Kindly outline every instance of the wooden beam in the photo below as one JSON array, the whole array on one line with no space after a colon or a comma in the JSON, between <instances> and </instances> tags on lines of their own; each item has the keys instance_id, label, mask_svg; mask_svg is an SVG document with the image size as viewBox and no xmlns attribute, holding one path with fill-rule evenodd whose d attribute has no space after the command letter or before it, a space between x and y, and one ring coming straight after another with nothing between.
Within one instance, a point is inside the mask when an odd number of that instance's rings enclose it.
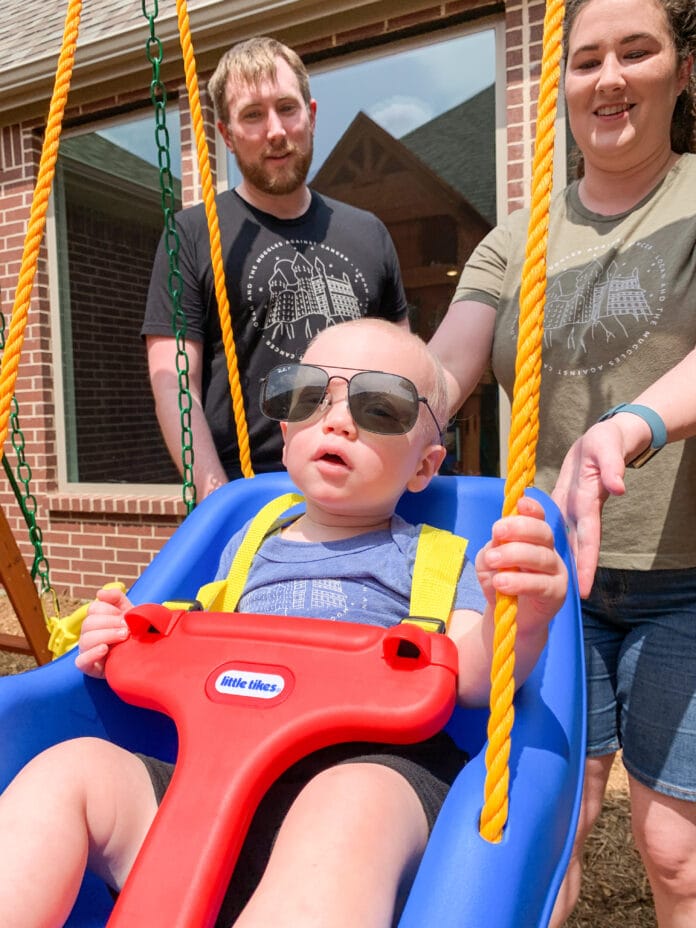
<instances>
[{"instance_id":1,"label":"wooden beam","mask_svg":"<svg viewBox=\"0 0 696 928\"><path fill-rule=\"evenodd\" d=\"M39 665L50 662L53 656L48 647L49 636L40 599L35 584L27 567L2 509L0 509L0 582L5 589L24 633L27 650L22 652L22 636L0 636L0 649L33 654ZM10 638L9 647L2 643Z\"/></svg>"},{"instance_id":2,"label":"wooden beam","mask_svg":"<svg viewBox=\"0 0 696 928\"><path fill-rule=\"evenodd\" d=\"M32 649L24 635L12 635L4 633L0 635L0 651L3 651L28 655L33 655Z\"/></svg>"}]
</instances>

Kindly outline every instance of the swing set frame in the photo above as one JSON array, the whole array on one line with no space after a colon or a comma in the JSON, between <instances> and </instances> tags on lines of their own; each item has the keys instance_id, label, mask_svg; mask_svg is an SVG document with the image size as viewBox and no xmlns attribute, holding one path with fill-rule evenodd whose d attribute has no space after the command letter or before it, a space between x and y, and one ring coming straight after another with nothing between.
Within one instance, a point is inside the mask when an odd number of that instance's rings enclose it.
<instances>
[{"instance_id":1,"label":"swing set frame","mask_svg":"<svg viewBox=\"0 0 696 928\"><path fill-rule=\"evenodd\" d=\"M541 341L545 287L545 255L553 157L553 128L558 87L563 3L548 2L544 30L544 52L537 121L537 142L533 166L532 209L527 254L521 290L517 372L513 401L508 474L502 507L503 516L513 513L520 495L533 483L538 422L538 399L541 371ZM480 820L480 838L493 845L503 841L508 812L508 790L514 686L514 650L516 603L511 597L498 596L494 650L483 809ZM61 120L74 53L81 0L69 0L65 34L48 124L25 250L10 331L3 359L0 387L0 446L6 437L9 405L6 383L16 376L38 246L43 230L45 207L54 169ZM203 195L210 232L211 253L222 326L243 470L250 477L248 440L231 329L212 184L203 129L185 0L176 1L194 131L197 139Z\"/></svg>"}]
</instances>

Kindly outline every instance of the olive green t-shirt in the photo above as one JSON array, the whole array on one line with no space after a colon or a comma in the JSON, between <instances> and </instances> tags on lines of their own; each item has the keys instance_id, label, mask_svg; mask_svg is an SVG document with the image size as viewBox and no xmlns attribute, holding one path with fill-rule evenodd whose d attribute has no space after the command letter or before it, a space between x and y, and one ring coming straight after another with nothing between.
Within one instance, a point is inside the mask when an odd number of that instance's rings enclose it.
<instances>
[{"instance_id":1,"label":"olive green t-shirt","mask_svg":"<svg viewBox=\"0 0 696 928\"><path fill-rule=\"evenodd\" d=\"M576 182L551 200L540 407L540 433L537 454L537 485L550 493L563 458L573 441L613 405L632 400L696 346L696 155L684 154L657 188L632 210L617 216L601 216L582 207ZM643 469L626 471L627 496L609 500L604 508L601 565L614 568L653 569L696 567L696 438L667 445ZM463 271L454 300L474 300L492 306L497 311L492 359L494 373L510 397L513 389L520 288L529 214L525 209L514 213L479 244Z\"/></svg>"}]
</instances>

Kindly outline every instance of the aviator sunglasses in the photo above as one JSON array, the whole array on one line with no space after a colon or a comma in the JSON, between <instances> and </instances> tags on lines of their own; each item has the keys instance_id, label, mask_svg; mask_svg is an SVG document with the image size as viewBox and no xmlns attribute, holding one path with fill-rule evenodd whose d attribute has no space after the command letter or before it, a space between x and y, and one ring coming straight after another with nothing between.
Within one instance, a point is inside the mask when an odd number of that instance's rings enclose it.
<instances>
[{"instance_id":1,"label":"aviator sunglasses","mask_svg":"<svg viewBox=\"0 0 696 928\"><path fill-rule=\"evenodd\" d=\"M298 422L308 419L317 410L329 404L328 387L333 379L343 380L347 385L347 400L352 419L359 428L381 435L400 435L408 433L416 424L421 402L427 408L437 428L438 442L442 440L442 431L426 397L419 395L415 385L408 379L399 375L377 371L359 371L348 377L328 373L324 368L306 364L289 363L276 366L261 381L260 409L265 416L276 421ZM353 370L349 368L326 365L331 370Z\"/></svg>"}]
</instances>

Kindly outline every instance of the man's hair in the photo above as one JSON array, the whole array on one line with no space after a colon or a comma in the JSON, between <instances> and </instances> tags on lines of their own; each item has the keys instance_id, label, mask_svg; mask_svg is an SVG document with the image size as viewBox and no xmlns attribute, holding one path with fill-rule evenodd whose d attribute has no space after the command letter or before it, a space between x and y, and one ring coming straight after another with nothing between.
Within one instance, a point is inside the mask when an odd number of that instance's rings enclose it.
<instances>
[{"instance_id":1,"label":"man's hair","mask_svg":"<svg viewBox=\"0 0 696 928\"><path fill-rule=\"evenodd\" d=\"M229 117L228 112L228 87L230 83L239 83L254 86L264 80L275 80L277 70L276 66L277 58L283 59L295 74L303 100L308 107L311 100L308 74L304 65L299 57L291 48L270 37L260 36L237 43L223 55L208 83L208 90L214 105L217 119L227 125Z\"/></svg>"}]
</instances>

